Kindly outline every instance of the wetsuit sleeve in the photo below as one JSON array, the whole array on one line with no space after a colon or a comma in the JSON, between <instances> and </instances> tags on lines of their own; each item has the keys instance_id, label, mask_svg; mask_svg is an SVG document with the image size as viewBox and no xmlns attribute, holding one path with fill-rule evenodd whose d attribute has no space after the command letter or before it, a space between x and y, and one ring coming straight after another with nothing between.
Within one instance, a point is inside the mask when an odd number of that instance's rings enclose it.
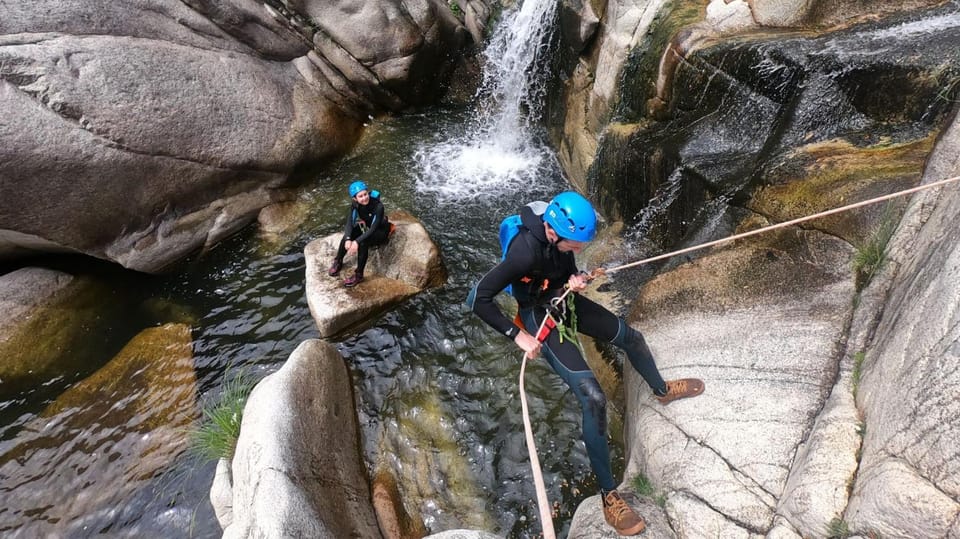
<instances>
[{"instance_id":1,"label":"wetsuit sleeve","mask_svg":"<svg viewBox=\"0 0 960 539\"><path fill-rule=\"evenodd\" d=\"M501 312L494 301L494 297L511 283L517 282L534 268L535 260L534 255L526 247L523 241L513 241L505 259L482 277L475 289L475 298L472 305L472 309L481 319L500 333L512 339L518 334L519 330L515 324Z\"/></svg>"},{"instance_id":2,"label":"wetsuit sleeve","mask_svg":"<svg viewBox=\"0 0 960 539\"><path fill-rule=\"evenodd\" d=\"M344 230L344 239L349 239L354 226L355 225L353 217L354 213L354 208L352 204L348 209Z\"/></svg>"},{"instance_id":3,"label":"wetsuit sleeve","mask_svg":"<svg viewBox=\"0 0 960 539\"><path fill-rule=\"evenodd\" d=\"M367 239L384 223L384 214L385 210L383 204L378 201L372 219L371 224L367 229L356 241L361 244L364 244Z\"/></svg>"}]
</instances>

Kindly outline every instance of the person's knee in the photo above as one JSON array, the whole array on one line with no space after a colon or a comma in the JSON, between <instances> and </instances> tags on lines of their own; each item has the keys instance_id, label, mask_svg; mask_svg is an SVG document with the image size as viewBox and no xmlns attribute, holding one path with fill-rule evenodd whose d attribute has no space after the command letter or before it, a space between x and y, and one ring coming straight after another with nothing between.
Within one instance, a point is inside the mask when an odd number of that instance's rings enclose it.
<instances>
[{"instance_id":1,"label":"person's knee","mask_svg":"<svg viewBox=\"0 0 960 539\"><path fill-rule=\"evenodd\" d=\"M595 419L601 431L605 429L606 413L607 400L599 383L594 377L581 379L578 383L578 389L582 399L585 413Z\"/></svg>"},{"instance_id":2,"label":"person's knee","mask_svg":"<svg viewBox=\"0 0 960 539\"><path fill-rule=\"evenodd\" d=\"M643 350L647 349L647 345L642 334L627 324L621 319L619 322L619 326L616 337L610 342L623 349L636 349Z\"/></svg>"}]
</instances>

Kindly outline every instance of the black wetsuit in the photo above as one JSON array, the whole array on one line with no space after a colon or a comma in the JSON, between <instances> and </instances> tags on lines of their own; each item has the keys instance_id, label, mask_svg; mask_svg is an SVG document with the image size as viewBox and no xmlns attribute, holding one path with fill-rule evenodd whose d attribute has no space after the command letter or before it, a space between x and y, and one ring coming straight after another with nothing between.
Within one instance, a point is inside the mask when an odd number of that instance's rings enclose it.
<instances>
[{"instance_id":1,"label":"black wetsuit","mask_svg":"<svg viewBox=\"0 0 960 539\"><path fill-rule=\"evenodd\" d=\"M390 225L382 203L379 199L371 196L369 203L363 206L354 200L349 211L344 230L344 234L339 245L336 259L342 262L346 252L345 241L354 240L358 243L356 272L362 275L367 262L369 247L385 243L389 236Z\"/></svg>"},{"instance_id":2,"label":"black wetsuit","mask_svg":"<svg viewBox=\"0 0 960 539\"><path fill-rule=\"evenodd\" d=\"M569 278L578 272L573 252L559 252L547 239L541 216L536 214L530 206L525 206L520 214L523 227L511 243L504 259L480 279L468 298L468 306L488 324L502 334L513 339L519 331L512 321L502 314L492 299L509 284L519 304L519 313L527 332L535 336L545 315L551 298L561 295ZM559 330L552 330L540 348L548 362L575 394L581 406L583 437L591 464L601 488L608 491L616 488L611 470L606 431L606 399L598 382L586 362L578 345L569 339L560 340ZM610 342L625 351L631 364L657 394L665 394L666 387L642 335L604 307L578 294L573 294L577 324L577 332Z\"/></svg>"}]
</instances>

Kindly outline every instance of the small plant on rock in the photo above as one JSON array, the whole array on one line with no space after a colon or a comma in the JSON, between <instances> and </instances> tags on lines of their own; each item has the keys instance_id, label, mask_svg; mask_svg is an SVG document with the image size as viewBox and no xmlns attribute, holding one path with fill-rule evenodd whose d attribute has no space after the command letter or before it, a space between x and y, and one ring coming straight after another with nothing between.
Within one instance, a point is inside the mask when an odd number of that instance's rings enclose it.
<instances>
[{"instance_id":1,"label":"small plant on rock","mask_svg":"<svg viewBox=\"0 0 960 539\"><path fill-rule=\"evenodd\" d=\"M852 535L850 531L848 523L841 518L836 517L828 524L828 536L832 539L844 539L849 537Z\"/></svg>"},{"instance_id":2,"label":"small plant on rock","mask_svg":"<svg viewBox=\"0 0 960 539\"><path fill-rule=\"evenodd\" d=\"M203 461L207 461L232 458L240 432L243 409L255 383L246 375L241 373L225 382L219 397L204 406L202 423L192 437L191 448L194 454Z\"/></svg>"},{"instance_id":3,"label":"small plant on rock","mask_svg":"<svg viewBox=\"0 0 960 539\"><path fill-rule=\"evenodd\" d=\"M651 481L641 473L639 473L631 479L631 485L635 493L640 496L651 498L659 507L664 508L666 505L666 495L661 492L657 492Z\"/></svg>"},{"instance_id":4,"label":"small plant on rock","mask_svg":"<svg viewBox=\"0 0 960 539\"><path fill-rule=\"evenodd\" d=\"M857 248L853 261L853 265L856 276L857 287L860 291L868 284L874 275L882 266L885 260L887 246L896 228L897 223L892 212L888 209L884 215L878 228L872 237L865 243Z\"/></svg>"},{"instance_id":5,"label":"small plant on rock","mask_svg":"<svg viewBox=\"0 0 960 539\"><path fill-rule=\"evenodd\" d=\"M852 374L852 392L855 398L857 395L862 376L862 367L865 357L865 351L859 351L854 354L854 364Z\"/></svg>"},{"instance_id":6,"label":"small plant on rock","mask_svg":"<svg viewBox=\"0 0 960 539\"><path fill-rule=\"evenodd\" d=\"M450 1L448 4L451 11L458 19L462 19L464 15L459 5L456 1Z\"/></svg>"}]
</instances>

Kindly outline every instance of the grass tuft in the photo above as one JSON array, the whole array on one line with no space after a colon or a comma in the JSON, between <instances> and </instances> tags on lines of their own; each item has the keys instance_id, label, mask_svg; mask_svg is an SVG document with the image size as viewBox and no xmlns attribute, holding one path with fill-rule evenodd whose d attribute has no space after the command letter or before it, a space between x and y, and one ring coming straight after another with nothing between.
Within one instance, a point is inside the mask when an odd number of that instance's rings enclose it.
<instances>
[{"instance_id":1,"label":"grass tuft","mask_svg":"<svg viewBox=\"0 0 960 539\"><path fill-rule=\"evenodd\" d=\"M863 363L865 358L865 351L859 351L854 354L854 364L852 374L852 392L855 398L857 395L862 376Z\"/></svg>"},{"instance_id":2,"label":"grass tuft","mask_svg":"<svg viewBox=\"0 0 960 539\"><path fill-rule=\"evenodd\" d=\"M828 525L828 537L832 539L844 539L852 535L850 531L848 523L841 518L835 516Z\"/></svg>"},{"instance_id":3,"label":"grass tuft","mask_svg":"<svg viewBox=\"0 0 960 539\"><path fill-rule=\"evenodd\" d=\"M650 480L646 476L639 472L631 481L631 485L635 493L638 495L646 497L653 497L655 492L655 488Z\"/></svg>"},{"instance_id":4,"label":"grass tuft","mask_svg":"<svg viewBox=\"0 0 960 539\"><path fill-rule=\"evenodd\" d=\"M885 260L887 246L896 228L897 223L889 207L876 232L866 243L857 248L853 261L853 266L856 277L858 290L862 290L882 266Z\"/></svg>"},{"instance_id":5,"label":"grass tuft","mask_svg":"<svg viewBox=\"0 0 960 539\"><path fill-rule=\"evenodd\" d=\"M214 461L224 458L228 459L232 458L240 432L244 406L255 384L249 377L241 373L226 382L218 398L204 406L202 423L192 436L191 450L201 461Z\"/></svg>"}]
</instances>

